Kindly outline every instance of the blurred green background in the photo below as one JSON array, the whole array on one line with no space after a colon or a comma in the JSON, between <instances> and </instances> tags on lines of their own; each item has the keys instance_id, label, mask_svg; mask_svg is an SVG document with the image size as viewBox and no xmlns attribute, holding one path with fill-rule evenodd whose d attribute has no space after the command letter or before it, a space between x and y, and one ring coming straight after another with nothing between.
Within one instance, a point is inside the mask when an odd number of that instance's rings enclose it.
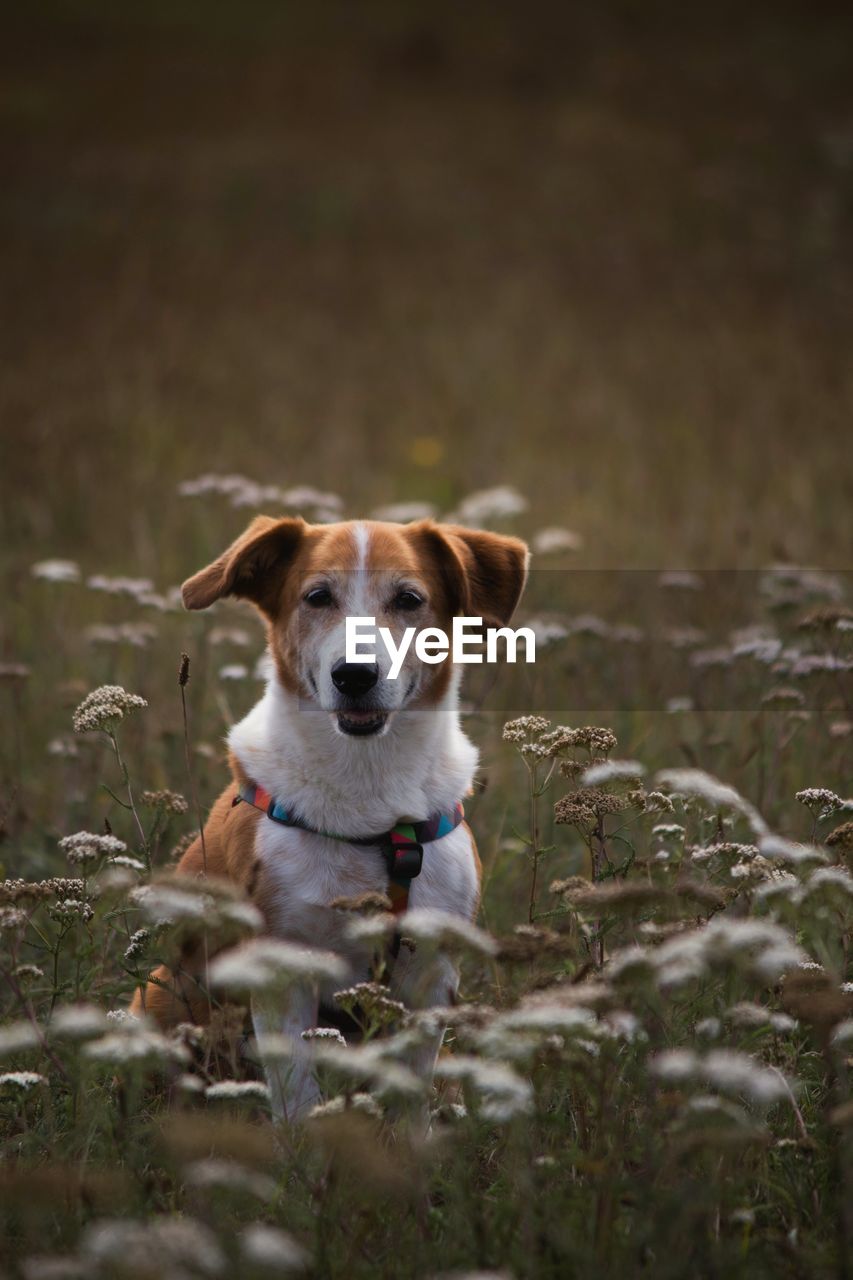
<instances>
[{"instance_id":1,"label":"blurred green background","mask_svg":"<svg viewBox=\"0 0 853 1280\"><path fill-rule=\"evenodd\" d=\"M472 489L510 480L532 498L541 524L566 523L585 538L578 564L746 566L781 558L844 567L851 543L850 423L853 393L850 347L853 294L853 14L848 7L765 2L751 5L424 3L152 3L135 6L83 1L22 6L4 18L0 99L0 346L2 350L2 554L8 598L39 555L76 556L87 572L119 571L178 581L243 525L246 512L223 514L222 528L199 524L194 504L173 500L177 483L204 471L240 471L257 480L338 490L352 515L398 499L426 499L446 510Z\"/></svg>"}]
</instances>

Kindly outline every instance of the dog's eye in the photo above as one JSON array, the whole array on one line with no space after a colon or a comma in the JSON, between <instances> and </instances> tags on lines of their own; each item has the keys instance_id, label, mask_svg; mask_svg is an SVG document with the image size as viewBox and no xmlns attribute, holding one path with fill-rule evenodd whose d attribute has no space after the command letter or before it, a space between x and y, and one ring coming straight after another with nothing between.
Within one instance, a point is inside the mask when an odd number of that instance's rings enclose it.
<instances>
[{"instance_id":1,"label":"dog's eye","mask_svg":"<svg viewBox=\"0 0 853 1280\"><path fill-rule=\"evenodd\" d=\"M423 604L423 600L414 590L404 589L399 592L395 597L393 603L393 607L398 610L409 612L414 611Z\"/></svg>"},{"instance_id":2,"label":"dog's eye","mask_svg":"<svg viewBox=\"0 0 853 1280\"><path fill-rule=\"evenodd\" d=\"M323 608L331 606L334 603L331 591L327 587L319 586L308 591L304 597L305 602L314 608Z\"/></svg>"}]
</instances>

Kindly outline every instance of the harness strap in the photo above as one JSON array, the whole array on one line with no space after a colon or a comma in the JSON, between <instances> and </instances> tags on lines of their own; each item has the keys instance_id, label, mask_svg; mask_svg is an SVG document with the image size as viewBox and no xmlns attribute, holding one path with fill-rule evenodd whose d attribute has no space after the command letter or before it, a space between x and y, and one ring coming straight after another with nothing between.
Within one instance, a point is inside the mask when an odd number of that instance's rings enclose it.
<instances>
[{"instance_id":1,"label":"harness strap","mask_svg":"<svg viewBox=\"0 0 853 1280\"><path fill-rule=\"evenodd\" d=\"M311 826L261 787L253 784L239 786L231 807L244 802L266 814L269 819L281 825L296 828L342 842L366 847L379 846L385 860L389 879L388 893L394 915L403 915L407 909L411 882L420 874L423 858L423 845L449 835L464 819L464 807L459 801L451 811L440 811L423 820L413 821L399 820L391 830L374 835L353 837L325 831Z\"/></svg>"}]
</instances>

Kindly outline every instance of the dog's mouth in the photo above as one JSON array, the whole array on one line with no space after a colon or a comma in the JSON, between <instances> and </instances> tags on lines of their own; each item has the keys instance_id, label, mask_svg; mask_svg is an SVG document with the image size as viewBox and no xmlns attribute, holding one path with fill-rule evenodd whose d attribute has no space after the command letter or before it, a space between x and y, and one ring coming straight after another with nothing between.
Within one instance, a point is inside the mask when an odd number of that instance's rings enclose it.
<instances>
[{"instance_id":1,"label":"dog's mouth","mask_svg":"<svg viewBox=\"0 0 853 1280\"><path fill-rule=\"evenodd\" d=\"M371 736L381 733L384 729L388 720L388 713L374 710L360 711L340 711L336 712L336 721L339 732L352 736Z\"/></svg>"}]
</instances>

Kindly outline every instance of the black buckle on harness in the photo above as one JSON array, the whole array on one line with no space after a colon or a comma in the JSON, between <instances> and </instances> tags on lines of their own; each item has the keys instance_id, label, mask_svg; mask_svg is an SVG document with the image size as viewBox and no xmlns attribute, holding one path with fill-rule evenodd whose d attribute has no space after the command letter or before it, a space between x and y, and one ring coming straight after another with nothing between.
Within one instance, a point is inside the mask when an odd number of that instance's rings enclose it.
<instances>
[{"instance_id":1,"label":"black buckle on harness","mask_svg":"<svg viewBox=\"0 0 853 1280\"><path fill-rule=\"evenodd\" d=\"M389 874L394 880L410 880L418 876L421 872L423 859L423 846L416 842L396 843L388 847L386 855L388 864Z\"/></svg>"}]
</instances>

